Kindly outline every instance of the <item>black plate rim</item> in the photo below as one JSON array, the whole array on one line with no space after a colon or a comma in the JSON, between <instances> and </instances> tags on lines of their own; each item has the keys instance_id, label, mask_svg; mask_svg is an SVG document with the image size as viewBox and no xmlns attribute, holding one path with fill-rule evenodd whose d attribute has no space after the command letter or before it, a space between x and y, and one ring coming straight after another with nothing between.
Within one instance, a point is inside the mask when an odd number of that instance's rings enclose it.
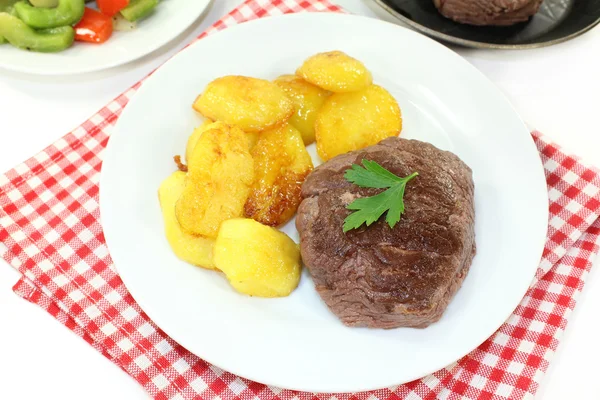
<instances>
[{"instance_id":1,"label":"black plate rim","mask_svg":"<svg viewBox=\"0 0 600 400\"><path fill-rule=\"evenodd\" d=\"M511 50L522 49L529 49L545 47L568 41L569 40L581 35L590 30L600 23L600 16L593 22L581 30L557 39L543 42L523 44L500 44L476 41L459 38L439 32L418 23L400 14L383 0L374 0L377 4L395 18L405 23L424 34L445 41L467 47L489 49L507 49Z\"/></svg>"}]
</instances>

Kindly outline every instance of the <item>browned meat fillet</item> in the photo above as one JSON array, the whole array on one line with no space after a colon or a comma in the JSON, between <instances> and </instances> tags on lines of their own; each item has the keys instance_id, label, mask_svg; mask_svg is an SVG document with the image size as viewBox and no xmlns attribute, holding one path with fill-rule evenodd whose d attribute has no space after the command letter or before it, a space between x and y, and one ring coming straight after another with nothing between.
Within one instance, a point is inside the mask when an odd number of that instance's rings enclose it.
<instances>
[{"instance_id":1,"label":"browned meat fillet","mask_svg":"<svg viewBox=\"0 0 600 400\"><path fill-rule=\"evenodd\" d=\"M311 274L318 293L333 312L348 326L363 326L377 328L413 327L424 328L439 319L466 276L475 253L474 226L474 186L470 168L455 155L423 142L398 138L388 138L376 145L336 157L318 167L309 175L302 188L303 199L295 222L300 235L302 257ZM374 160L398 176L406 176L416 171L420 174L408 183L404 199L406 209L399 223L392 229L382 219L370 226L342 233L343 220L351 212L345 208L354 198L378 194L382 189L361 188L345 180L343 174L353 163L360 164L363 159Z\"/></svg>"},{"instance_id":2,"label":"browned meat fillet","mask_svg":"<svg viewBox=\"0 0 600 400\"><path fill-rule=\"evenodd\" d=\"M538 11L543 0L433 0L435 5L442 15L455 21L462 23L474 25L510 25L527 20Z\"/></svg>"}]
</instances>

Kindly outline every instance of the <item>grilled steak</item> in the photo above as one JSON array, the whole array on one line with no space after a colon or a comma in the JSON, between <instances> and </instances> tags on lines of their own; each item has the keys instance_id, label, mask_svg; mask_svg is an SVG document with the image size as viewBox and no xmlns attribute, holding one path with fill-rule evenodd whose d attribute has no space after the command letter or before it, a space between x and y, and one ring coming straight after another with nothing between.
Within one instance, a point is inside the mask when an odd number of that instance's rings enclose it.
<instances>
[{"instance_id":1,"label":"grilled steak","mask_svg":"<svg viewBox=\"0 0 600 400\"><path fill-rule=\"evenodd\" d=\"M462 23L474 25L510 25L528 20L533 15L537 12L543 0L433 0L436 7L442 15L455 21Z\"/></svg>"},{"instance_id":2,"label":"grilled steak","mask_svg":"<svg viewBox=\"0 0 600 400\"><path fill-rule=\"evenodd\" d=\"M297 215L296 225L300 235L302 257L311 274L318 293L331 310L345 325L378 328L412 327L423 328L439 319L466 276L475 253L474 228L474 187L471 170L455 155L423 142L398 138L388 138L376 145L357 151L338 156L316 168L307 178L302 188L303 199ZM342 175L353 164L361 164L363 159L375 161L398 176L406 176L416 171L420 174L408 183L404 197L405 212L399 222L392 230L382 218L370 226L343 233L343 221L351 212L345 207L357 197L373 196L382 189L362 188L348 182Z\"/></svg>"}]
</instances>

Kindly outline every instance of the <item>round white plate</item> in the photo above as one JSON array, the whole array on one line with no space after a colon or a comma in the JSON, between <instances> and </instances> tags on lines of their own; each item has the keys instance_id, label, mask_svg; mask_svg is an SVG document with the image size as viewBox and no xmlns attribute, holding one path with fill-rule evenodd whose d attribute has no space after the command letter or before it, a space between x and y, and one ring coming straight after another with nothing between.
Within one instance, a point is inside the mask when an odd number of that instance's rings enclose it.
<instances>
[{"instance_id":1,"label":"round white plate","mask_svg":"<svg viewBox=\"0 0 600 400\"><path fill-rule=\"evenodd\" d=\"M67 75L93 72L125 64L142 57L156 50L175 38L193 24L208 6L211 0L162 0L151 15L137 23L138 27L134 31L120 32L114 32L112 37L106 42L100 45L79 42L75 42L70 48L58 53L43 53L31 52L19 49L7 44L0 46L0 67L14 71L39 75Z\"/></svg>"},{"instance_id":2,"label":"round white plate","mask_svg":"<svg viewBox=\"0 0 600 400\"><path fill-rule=\"evenodd\" d=\"M546 234L548 201L542 164L529 132L506 99L481 73L452 51L418 33L377 20L348 15L304 13L243 23L200 41L169 61L147 80L122 114L105 153L100 190L101 216L107 243L119 274L138 303L162 329L195 354L224 369L249 379L281 387L320 392L345 392L387 387L416 379L448 365L477 347L505 321L524 295L540 261ZM174 257L165 238L157 194L160 182L176 169L171 156L183 153L187 137L202 120L190 106L209 81L226 74L243 74L271 79L294 70L311 54L338 48L363 61L378 82L393 93L403 110L404 124L403 137L425 140L459 155L474 171L476 216L477 254L467 279L439 322L423 330L413 329L375 330L344 327L320 300L306 271L297 290L282 300L253 298L236 293L220 274L185 264ZM290 222L284 230L297 240L297 233Z\"/></svg>"}]
</instances>

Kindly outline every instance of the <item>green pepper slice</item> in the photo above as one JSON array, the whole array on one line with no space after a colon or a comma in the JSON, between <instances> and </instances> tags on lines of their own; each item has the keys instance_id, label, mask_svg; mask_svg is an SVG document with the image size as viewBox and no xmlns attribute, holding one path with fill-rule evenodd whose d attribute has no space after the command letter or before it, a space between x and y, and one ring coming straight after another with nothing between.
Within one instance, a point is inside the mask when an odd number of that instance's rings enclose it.
<instances>
[{"instance_id":1,"label":"green pepper slice","mask_svg":"<svg viewBox=\"0 0 600 400\"><path fill-rule=\"evenodd\" d=\"M16 15L13 5L19 0L0 0L0 12L5 12L12 15ZM0 44L4 44L8 42L6 39L0 35Z\"/></svg>"},{"instance_id":2,"label":"green pepper slice","mask_svg":"<svg viewBox=\"0 0 600 400\"><path fill-rule=\"evenodd\" d=\"M0 12L3 12L12 13L12 11L14 4L19 0L0 0Z\"/></svg>"},{"instance_id":3,"label":"green pepper slice","mask_svg":"<svg viewBox=\"0 0 600 400\"><path fill-rule=\"evenodd\" d=\"M150 14L157 5L159 0L131 0L128 6L120 11L121 15L127 20L132 22L143 18Z\"/></svg>"},{"instance_id":4,"label":"green pepper slice","mask_svg":"<svg viewBox=\"0 0 600 400\"><path fill-rule=\"evenodd\" d=\"M39 8L54 8L58 6L58 0L29 0L29 3L33 6Z\"/></svg>"},{"instance_id":5,"label":"green pepper slice","mask_svg":"<svg viewBox=\"0 0 600 400\"><path fill-rule=\"evenodd\" d=\"M14 7L18 17L30 27L39 29L54 28L73 25L77 23L82 18L85 8L85 0L59 0L58 6L54 8L37 8L24 1L21 1L15 4Z\"/></svg>"},{"instance_id":6,"label":"green pepper slice","mask_svg":"<svg viewBox=\"0 0 600 400\"><path fill-rule=\"evenodd\" d=\"M56 52L61 51L71 46L74 40L75 32L71 26L64 26L56 28L52 28L36 31L30 27L18 18L7 13L0 13L0 37L2 37L14 46L23 49L41 52Z\"/></svg>"}]
</instances>

